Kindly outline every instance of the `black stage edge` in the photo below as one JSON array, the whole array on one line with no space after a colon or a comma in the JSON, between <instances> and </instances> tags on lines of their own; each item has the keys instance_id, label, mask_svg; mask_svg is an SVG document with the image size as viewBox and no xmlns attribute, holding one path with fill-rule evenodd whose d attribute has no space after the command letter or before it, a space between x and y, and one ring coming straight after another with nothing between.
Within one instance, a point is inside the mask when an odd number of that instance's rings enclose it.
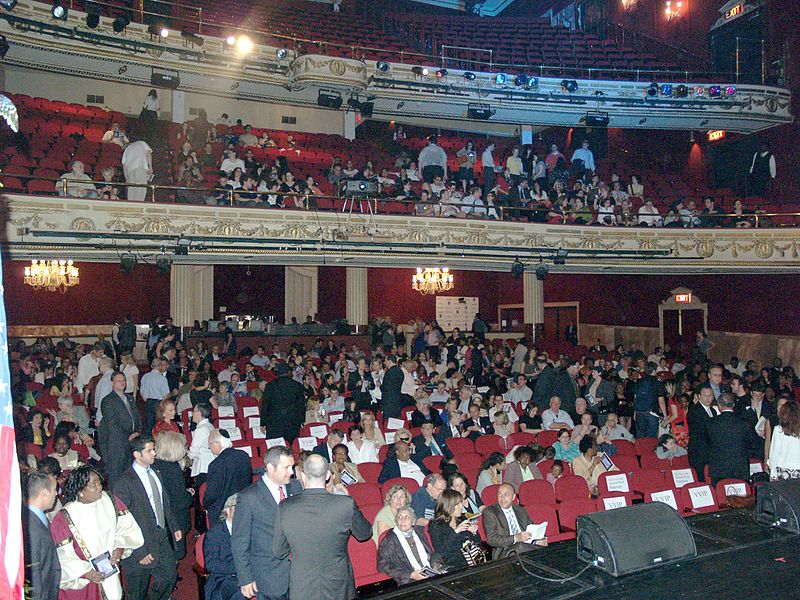
<instances>
[{"instance_id":1,"label":"black stage edge","mask_svg":"<svg viewBox=\"0 0 800 600\"><path fill-rule=\"evenodd\" d=\"M516 558L510 558L376 594L370 598L420 600L458 600L599 598L603 600L622 599L650 600L703 598L707 600L787 599L800 598L800 536L762 526L755 522L752 510L736 509L690 517L688 521L697 546L698 556L692 559L651 569L631 575L615 578L592 566L577 578L561 583L547 581L530 576L520 567ZM524 554L522 558L527 569L543 577L554 579L571 577L587 565L577 558L575 539Z\"/></svg>"}]
</instances>

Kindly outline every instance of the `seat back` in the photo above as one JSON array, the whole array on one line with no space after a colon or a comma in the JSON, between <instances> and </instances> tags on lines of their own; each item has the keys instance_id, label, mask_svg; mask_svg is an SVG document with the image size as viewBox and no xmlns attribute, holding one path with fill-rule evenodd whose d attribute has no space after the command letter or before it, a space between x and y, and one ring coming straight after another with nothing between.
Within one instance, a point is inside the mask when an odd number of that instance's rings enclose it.
<instances>
[{"instance_id":1,"label":"seat back","mask_svg":"<svg viewBox=\"0 0 800 600\"><path fill-rule=\"evenodd\" d=\"M485 457L494 452L503 452L504 449L502 437L493 434L491 435L483 435L477 438L475 442L475 451L479 454Z\"/></svg>"},{"instance_id":2,"label":"seat back","mask_svg":"<svg viewBox=\"0 0 800 600\"><path fill-rule=\"evenodd\" d=\"M468 453L475 453L475 447L473 441L468 438L460 438L454 437L446 440L446 445L454 455L458 455Z\"/></svg>"},{"instance_id":3,"label":"seat back","mask_svg":"<svg viewBox=\"0 0 800 600\"><path fill-rule=\"evenodd\" d=\"M561 525L562 530L576 531L576 520L578 516L595 512L598 510L594 500L587 498L568 500L559 504L558 509L559 520Z\"/></svg>"},{"instance_id":4,"label":"seat back","mask_svg":"<svg viewBox=\"0 0 800 600\"><path fill-rule=\"evenodd\" d=\"M415 479L404 477L396 477L388 480L381 485L381 494L384 499L390 488L394 485L401 485L405 487L409 494L412 494L418 490L420 486Z\"/></svg>"},{"instance_id":5,"label":"seat back","mask_svg":"<svg viewBox=\"0 0 800 600\"><path fill-rule=\"evenodd\" d=\"M497 495L500 484L492 484L485 487L480 494L482 502L487 506L497 504L498 500Z\"/></svg>"},{"instance_id":6,"label":"seat back","mask_svg":"<svg viewBox=\"0 0 800 600\"><path fill-rule=\"evenodd\" d=\"M518 493L518 497L521 505L525 506L534 505L545 505L556 506L555 492L553 487L548 481L541 479L533 479L522 483Z\"/></svg>"},{"instance_id":7,"label":"seat back","mask_svg":"<svg viewBox=\"0 0 800 600\"><path fill-rule=\"evenodd\" d=\"M689 483L680 488L680 510L686 514L714 512L719 510L716 494L711 485L703 482L698 482L694 483Z\"/></svg>"},{"instance_id":8,"label":"seat back","mask_svg":"<svg viewBox=\"0 0 800 600\"><path fill-rule=\"evenodd\" d=\"M598 488L601 494L627 494L632 492L632 487L630 479L627 473L616 471L602 473L598 478Z\"/></svg>"},{"instance_id":9,"label":"seat back","mask_svg":"<svg viewBox=\"0 0 800 600\"><path fill-rule=\"evenodd\" d=\"M578 499L586 499L590 497L590 492L586 480L581 477L574 475L566 475L556 480L555 491L556 502L561 503L569 500Z\"/></svg>"},{"instance_id":10,"label":"seat back","mask_svg":"<svg viewBox=\"0 0 800 600\"><path fill-rule=\"evenodd\" d=\"M749 496L751 493L751 489L748 483L738 479L728 478L719 481L715 487L716 496L719 502L721 503L725 502L728 496Z\"/></svg>"},{"instance_id":11,"label":"seat back","mask_svg":"<svg viewBox=\"0 0 800 600\"><path fill-rule=\"evenodd\" d=\"M358 507L369 504L382 503L383 499L380 486L374 483L357 483L350 485L347 489L348 493Z\"/></svg>"},{"instance_id":12,"label":"seat back","mask_svg":"<svg viewBox=\"0 0 800 600\"><path fill-rule=\"evenodd\" d=\"M376 484L378 483L378 478L383 467L383 465L379 463L360 463L358 466L359 471L366 482Z\"/></svg>"}]
</instances>

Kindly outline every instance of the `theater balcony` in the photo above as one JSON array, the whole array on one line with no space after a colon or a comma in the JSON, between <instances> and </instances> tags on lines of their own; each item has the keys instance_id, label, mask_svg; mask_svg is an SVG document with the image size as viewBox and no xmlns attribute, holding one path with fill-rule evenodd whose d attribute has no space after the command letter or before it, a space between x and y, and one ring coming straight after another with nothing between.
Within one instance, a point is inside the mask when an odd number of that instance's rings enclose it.
<instances>
[{"instance_id":1,"label":"theater balcony","mask_svg":"<svg viewBox=\"0 0 800 600\"><path fill-rule=\"evenodd\" d=\"M49 258L66 253L77 261L118 262L125 253L153 263L159 256L175 264L239 264L375 266L404 267L432 264L467 270L510 272L516 260L531 274L540 266L554 273L794 273L800 265L800 228L784 227L682 229L538 224L515 220L505 221L427 217L386 213L387 203L363 200L339 201L338 209L266 209L75 199L10 194L3 196L7 219L5 247L13 259Z\"/></svg>"}]
</instances>

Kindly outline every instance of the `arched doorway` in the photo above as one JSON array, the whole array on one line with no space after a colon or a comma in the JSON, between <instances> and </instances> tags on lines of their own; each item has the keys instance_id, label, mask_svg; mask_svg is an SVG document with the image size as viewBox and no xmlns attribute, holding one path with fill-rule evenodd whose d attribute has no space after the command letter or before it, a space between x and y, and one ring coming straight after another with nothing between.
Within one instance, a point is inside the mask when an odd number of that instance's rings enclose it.
<instances>
[{"instance_id":1,"label":"arched doorway","mask_svg":"<svg viewBox=\"0 0 800 600\"><path fill-rule=\"evenodd\" d=\"M708 305L704 303L688 288L676 288L671 291L671 295L659 304L659 317L660 339L662 348L667 344L684 356L690 356L697 331L707 332L708 314Z\"/></svg>"}]
</instances>

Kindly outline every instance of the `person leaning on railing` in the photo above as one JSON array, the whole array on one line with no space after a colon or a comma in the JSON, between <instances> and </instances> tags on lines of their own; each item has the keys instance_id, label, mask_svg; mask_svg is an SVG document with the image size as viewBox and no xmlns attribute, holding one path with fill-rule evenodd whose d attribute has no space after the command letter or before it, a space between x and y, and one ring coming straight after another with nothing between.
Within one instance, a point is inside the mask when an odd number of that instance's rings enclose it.
<instances>
[{"instance_id":1,"label":"person leaning on railing","mask_svg":"<svg viewBox=\"0 0 800 600\"><path fill-rule=\"evenodd\" d=\"M77 160L72 162L72 170L61 175L55 187L57 192L61 196L75 197L82 198L98 198L97 190L91 178L84 172L84 162Z\"/></svg>"}]
</instances>

